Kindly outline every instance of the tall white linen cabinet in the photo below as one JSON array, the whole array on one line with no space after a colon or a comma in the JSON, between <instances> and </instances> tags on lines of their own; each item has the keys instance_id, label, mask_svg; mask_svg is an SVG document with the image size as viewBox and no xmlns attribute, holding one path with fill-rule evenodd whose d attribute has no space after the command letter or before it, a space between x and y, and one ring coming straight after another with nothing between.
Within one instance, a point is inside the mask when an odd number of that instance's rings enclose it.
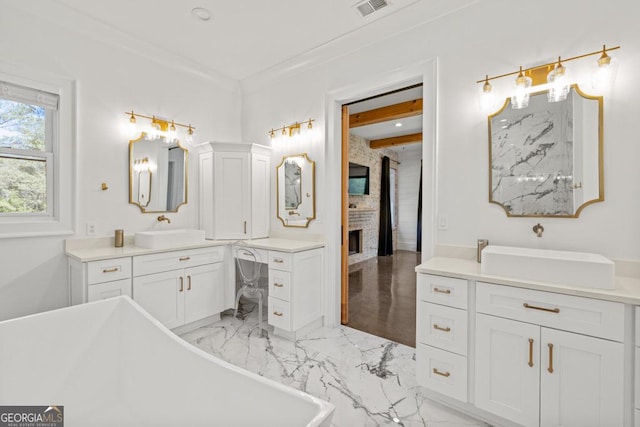
<instances>
[{"instance_id":1,"label":"tall white linen cabinet","mask_svg":"<svg viewBox=\"0 0 640 427\"><path fill-rule=\"evenodd\" d=\"M207 239L251 239L268 237L270 225L271 148L256 144L234 143L217 143L211 142L199 145L200 228L205 230Z\"/></svg>"}]
</instances>

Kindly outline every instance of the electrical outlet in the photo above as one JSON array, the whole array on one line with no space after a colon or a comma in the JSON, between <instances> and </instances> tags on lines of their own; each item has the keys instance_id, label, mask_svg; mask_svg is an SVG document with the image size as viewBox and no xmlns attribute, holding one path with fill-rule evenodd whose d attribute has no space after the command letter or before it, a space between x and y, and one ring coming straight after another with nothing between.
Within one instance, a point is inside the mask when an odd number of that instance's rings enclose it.
<instances>
[{"instance_id":1,"label":"electrical outlet","mask_svg":"<svg viewBox=\"0 0 640 427\"><path fill-rule=\"evenodd\" d=\"M89 236L95 236L96 234L96 226L95 222L87 222L86 225L86 235Z\"/></svg>"}]
</instances>

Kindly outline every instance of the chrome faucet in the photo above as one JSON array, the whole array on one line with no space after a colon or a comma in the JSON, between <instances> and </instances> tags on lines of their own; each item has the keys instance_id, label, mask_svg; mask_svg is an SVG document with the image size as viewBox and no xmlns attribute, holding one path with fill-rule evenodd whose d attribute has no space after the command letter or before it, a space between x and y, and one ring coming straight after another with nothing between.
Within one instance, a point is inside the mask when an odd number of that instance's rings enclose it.
<instances>
[{"instance_id":1,"label":"chrome faucet","mask_svg":"<svg viewBox=\"0 0 640 427\"><path fill-rule=\"evenodd\" d=\"M536 233L537 237L540 238L542 237L542 233L544 232L544 227L539 223L534 226L533 227L533 232Z\"/></svg>"},{"instance_id":2,"label":"chrome faucet","mask_svg":"<svg viewBox=\"0 0 640 427\"><path fill-rule=\"evenodd\" d=\"M168 217L167 217L164 215L159 215L157 219L158 222L167 221L170 225L171 221Z\"/></svg>"}]
</instances>

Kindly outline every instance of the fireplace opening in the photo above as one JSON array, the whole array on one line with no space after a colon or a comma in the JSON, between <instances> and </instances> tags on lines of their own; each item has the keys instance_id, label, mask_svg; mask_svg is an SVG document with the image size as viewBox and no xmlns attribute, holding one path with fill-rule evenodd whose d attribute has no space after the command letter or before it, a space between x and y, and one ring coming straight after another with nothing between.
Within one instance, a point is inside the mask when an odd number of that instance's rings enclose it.
<instances>
[{"instance_id":1,"label":"fireplace opening","mask_svg":"<svg viewBox=\"0 0 640 427\"><path fill-rule=\"evenodd\" d=\"M350 230L348 239L349 243L349 255L357 254L362 252L362 236L363 232L362 228L357 230Z\"/></svg>"}]
</instances>

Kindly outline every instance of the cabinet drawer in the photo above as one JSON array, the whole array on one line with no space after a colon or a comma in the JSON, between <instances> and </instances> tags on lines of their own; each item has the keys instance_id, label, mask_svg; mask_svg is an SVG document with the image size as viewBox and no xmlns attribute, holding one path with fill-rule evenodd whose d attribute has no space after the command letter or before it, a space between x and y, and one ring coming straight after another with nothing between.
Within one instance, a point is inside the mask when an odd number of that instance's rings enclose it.
<instances>
[{"instance_id":1,"label":"cabinet drawer","mask_svg":"<svg viewBox=\"0 0 640 427\"><path fill-rule=\"evenodd\" d=\"M417 277L417 292L418 300L440 304L463 309L467 309L468 284L466 280L462 279L439 276L419 273Z\"/></svg>"},{"instance_id":2,"label":"cabinet drawer","mask_svg":"<svg viewBox=\"0 0 640 427\"><path fill-rule=\"evenodd\" d=\"M417 310L417 337L419 342L425 344L465 356L467 355L467 312L463 310L425 302L419 300Z\"/></svg>"},{"instance_id":3,"label":"cabinet drawer","mask_svg":"<svg viewBox=\"0 0 640 427\"><path fill-rule=\"evenodd\" d=\"M133 273L134 277L150 274L207 264L224 261L224 246L217 247L166 252L146 255L136 256L133 257Z\"/></svg>"},{"instance_id":4,"label":"cabinet drawer","mask_svg":"<svg viewBox=\"0 0 640 427\"><path fill-rule=\"evenodd\" d=\"M87 263L87 283L92 284L119 280L131 277L131 257L120 258L97 261L92 261Z\"/></svg>"},{"instance_id":5,"label":"cabinet drawer","mask_svg":"<svg viewBox=\"0 0 640 427\"><path fill-rule=\"evenodd\" d=\"M462 356L422 344L418 343L416 346L416 372L418 383L423 386L437 392L451 397L463 402L467 402L467 358Z\"/></svg>"},{"instance_id":6,"label":"cabinet drawer","mask_svg":"<svg viewBox=\"0 0 640 427\"><path fill-rule=\"evenodd\" d=\"M549 327L622 342L624 335L624 305L619 303L534 290L478 282L476 288L476 312L494 315Z\"/></svg>"},{"instance_id":7,"label":"cabinet drawer","mask_svg":"<svg viewBox=\"0 0 640 427\"><path fill-rule=\"evenodd\" d=\"M269 268L272 269L287 271L291 271L292 267L292 254L283 252L273 251L269 251Z\"/></svg>"},{"instance_id":8,"label":"cabinet drawer","mask_svg":"<svg viewBox=\"0 0 640 427\"><path fill-rule=\"evenodd\" d=\"M291 301L291 273L283 271L275 270L269 270L269 295L278 299L286 301Z\"/></svg>"},{"instance_id":9,"label":"cabinet drawer","mask_svg":"<svg viewBox=\"0 0 640 427\"><path fill-rule=\"evenodd\" d=\"M89 302L125 295L131 297L132 293L131 291L132 285L131 278L91 285L87 289L87 301Z\"/></svg>"},{"instance_id":10,"label":"cabinet drawer","mask_svg":"<svg viewBox=\"0 0 640 427\"><path fill-rule=\"evenodd\" d=\"M269 296L268 301L268 323L273 326L287 331L291 331L292 327L290 306L289 302L283 301Z\"/></svg>"}]
</instances>

